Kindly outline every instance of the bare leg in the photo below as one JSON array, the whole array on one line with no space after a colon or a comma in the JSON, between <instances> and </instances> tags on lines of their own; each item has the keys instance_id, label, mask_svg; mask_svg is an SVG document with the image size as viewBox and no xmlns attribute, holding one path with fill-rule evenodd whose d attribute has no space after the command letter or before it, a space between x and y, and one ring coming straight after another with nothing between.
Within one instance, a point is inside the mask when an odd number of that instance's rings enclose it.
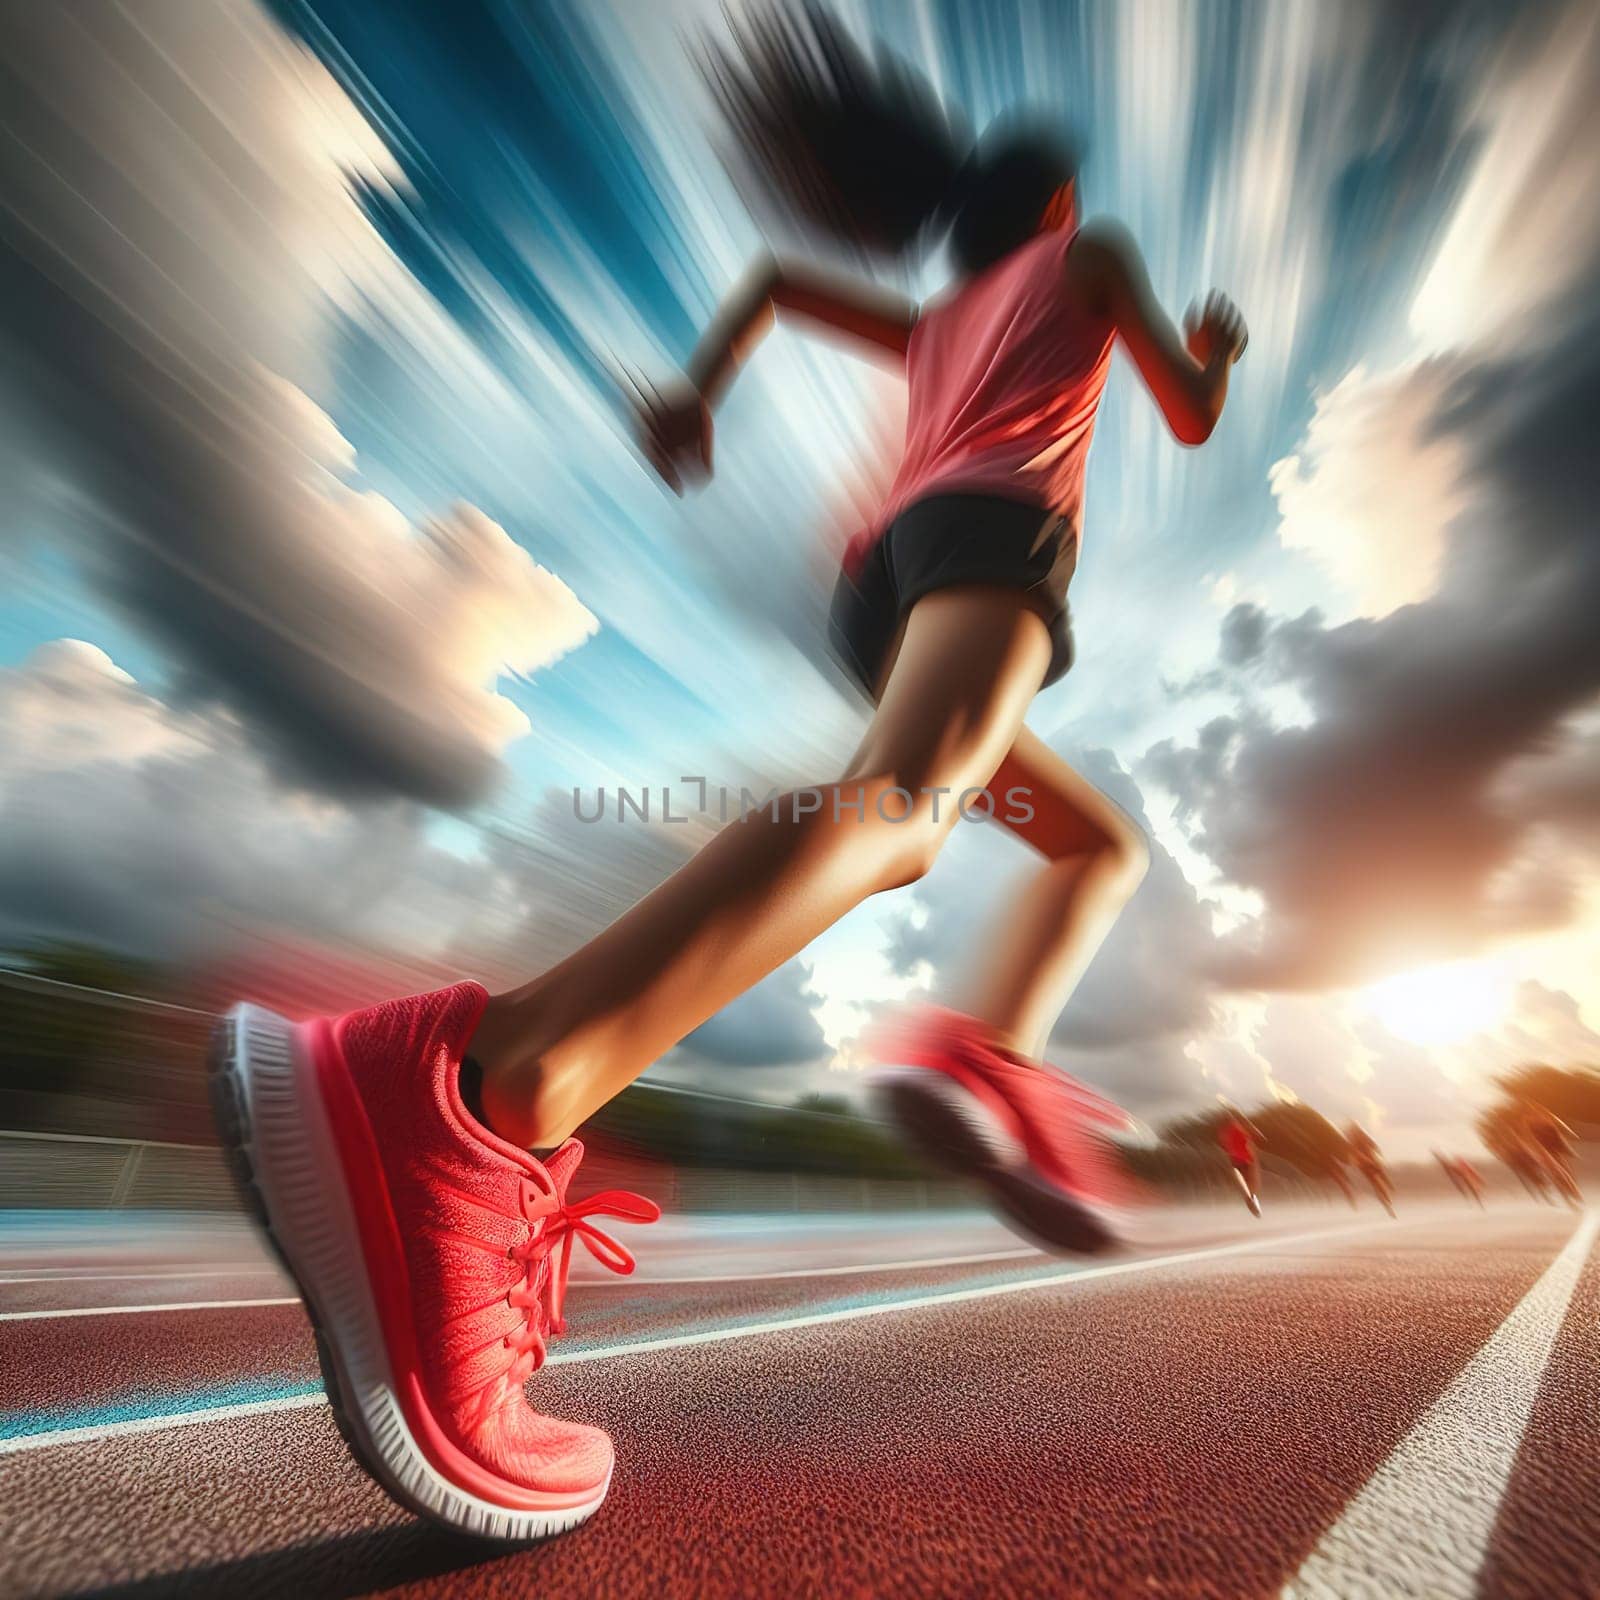
<instances>
[{"instance_id":1,"label":"bare leg","mask_svg":"<svg viewBox=\"0 0 1600 1600\"><path fill-rule=\"evenodd\" d=\"M528 985L492 1000L470 1050L483 1069L483 1104L491 1125L507 1139L539 1148L560 1141L683 1036L796 953L869 894L915 880L927 869L956 817L955 795L987 784L1015 739L1049 663L1049 633L1020 591L972 586L937 591L914 606L864 743L842 777L797 804L789 797L727 826L698 856L581 950Z\"/></svg>"},{"instance_id":2,"label":"bare leg","mask_svg":"<svg viewBox=\"0 0 1600 1600\"><path fill-rule=\"evenodd\" d=\"M1260 1216L1261 1208L1259 1195L1260 1177L1259 1160L1253 1155L1242 1174L1246 1189L1246 1198L1247 1204L1254 1215Z\"/></svg>"},{"instance_id":3,"label":"bare leg","mask_svg":"<svg viewBox=\"0 0 1600 1600\"><path fill-rule=\"evenodd\" d=\"M1005 823L1049 861L1010 905L985 946L986 956L969 1008L1023 1055L1037 1056L1063 1005L1147 869L1148 857L1142 837L1129 819L1029 730L1023 728L992 781L992 789L1001 803L1013 787L1025 788L1034 814L1030 821ZM1002 818L1014 808L1001 805Z\"/></svg>"}]
</instances>

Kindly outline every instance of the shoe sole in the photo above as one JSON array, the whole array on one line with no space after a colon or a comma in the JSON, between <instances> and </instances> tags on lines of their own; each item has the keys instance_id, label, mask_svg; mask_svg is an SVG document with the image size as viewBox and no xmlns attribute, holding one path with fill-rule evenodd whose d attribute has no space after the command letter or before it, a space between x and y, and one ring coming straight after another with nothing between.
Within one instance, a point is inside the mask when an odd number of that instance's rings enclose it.
<instances>
[{"instance_id":1,"label":"shoe sole","mask_svg":"<svg viewBox=\"0 0 1600 1600\"><path fill-rule=\"evenodd\" d=\"M323 1381L338 1431L361 1469L403 1507L459 1533L498 1542L522 1543L548 1538L584 1522L604 1503L611 1475L589 1502L554 1510L532 1511L499 1506L450 1483L424 1454L408 1425L392 1381L379 1317L365 1271L358 1227L325 1109L298 1069L293 1023L259 1007L240 1004L219 1023L212 1037L208 1083L213 1114L236 1186L277 1257L296 1284L312 1324Z\"/></svg>"},{"instance_id":2,"label":"shoe sole","mask_svg":"<svg viewBox=\"0 0 1600 1600\"><path fill-rule=\"evenodd\" d=\"M958 1085L919 1068L911 1072L883 1074L874 1089L881 1110L913 1148L930 1160L960 1176L974 1178L987 1189L997 1209L1016 1232L1050 1250L1078 1254L1096 1254L1118 1245L1120 1238L1092 1206L1034 1174L1019 1146L991 1125L969 1094Z\"/></svg>"}]
</instances>

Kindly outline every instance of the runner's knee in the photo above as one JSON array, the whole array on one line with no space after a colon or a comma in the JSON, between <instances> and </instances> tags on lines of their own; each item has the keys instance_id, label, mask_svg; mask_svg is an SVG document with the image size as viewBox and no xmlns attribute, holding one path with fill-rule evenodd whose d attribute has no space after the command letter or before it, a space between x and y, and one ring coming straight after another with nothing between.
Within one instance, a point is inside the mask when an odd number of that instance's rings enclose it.
<instances>
[{"instance_id":1,"label":"runner's knee","mask_svg":"<svg viewBox=\"0 0 1600 1600\"><path fill-rule=\"evenodd\" d=\"M922 878L932 866L960 812L957 797L949 788L921 781L921 774L895 772L848 780L839 785L840 798L849 802L849 809L842 813L844 821L855 815L862 824L861 847L871 858L875 891L908 885Z\"/></svg>"},{"instance_id":2,"label":"runner's knee","mask_svg":"<svg viewBox=\"0 0 1600 1600\"><path fill-rule=\"evenodd\" d=\"M891 841L891 848L885 863L885 882L880 886L884 889L902 887L917 882L927 874L948 836L948 827L924 822L907 824L903 835Z\"/></svg>"},{"instance_id":3,"label":"runner's knee","mask_svg":"<svg viewBox=\"0 0 1600 1600\"><path fill-rule=\"evenodd\" d=\"M1144 834L1121 810L1108 802L1091 818L1086 818L1091 830L1088 845L1078 844L1078 851L1089 855L1110 874L1129 896L1134 892L1147 874L1150 862L1149 850Z\"/></svg>"},{"instance_id":4,"label":"runner's knee","mask_svg":"<svg viewBox=\"0 0 1600 1600\"><path fill-rule=\"evenodd\" d=\"M1115 827L1107 832L1104 852L1129 896L1135 891L1148 873L1150 862L1149 848L1144 834L1131 822L1118 814Z\"/></svg>"}]
</instances>

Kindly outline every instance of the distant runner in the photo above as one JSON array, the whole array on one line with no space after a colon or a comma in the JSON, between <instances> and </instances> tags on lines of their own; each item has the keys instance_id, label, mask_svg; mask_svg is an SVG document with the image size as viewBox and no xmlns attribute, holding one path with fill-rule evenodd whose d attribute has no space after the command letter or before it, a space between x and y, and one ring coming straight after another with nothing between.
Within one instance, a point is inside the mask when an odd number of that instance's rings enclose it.
<instances>
[{"instance_id":1,"label":"distant runner","mask_svg":"<svg viewBox=\"0 0 1600 1600\"><path fill-rule=\"evenodd\" d=\"M1572 1167L1576 1138L1572 1128L1546 1108L1533 1101L1525 1101L1523 1112L1523 1127L1525 1140L1550 1181L1573 1208L1582 1207L1582 1194Z\"/></svg>"},{"instance_id":2,"label":"distant runner","mask_svg":"<svg viewBox=\"0 0 1600 1600\"><path fill-rule=\"evenodd\" d=\"M1484 1180L1475 1166L1464 1157L1452 1156L1436 1149L1433 1154L1459 1194L1476 1202L1479 1207L1483 1207Z\"/></svg>"},{"instance_id":3,"label":"distant runner","mask_svg":"<svg viewBox=\"0 0 1600 1600\"><path fill-rule=\"evenodd\" d=\"M1356 1194L1347 1171L1348 1158L1335 1152L1330 1154L1327 1169L1327 1176L1338 1189L1352 1209L1356 1209L1357 1203Z\"/></svg>"},{"instance_id":4,"label":"distant runner","mask_svg":"<svg viewBox=\"0 0 1600 1600\"><path fill-rule=\"evenodd\" d=\"M1541 1154L1523 1134L1512 1129L1496 1147L1496 1152L1517 1177L1528 1194L1543 1203L1553 1203L1551 1179Z\"/></svg>"},{"instance_id":5,"label":"distant runner","mask_svg":"<svg viewBox=\"0 0 1600 1600\"><path fill-rule=\"evenodd\" d=\"M1373 1137L1360 1125L1352 1120L1346 1127L1345 1136L1353 1162L1391 1217L1395 1215L1392 1181L1380 1149Z\"/></svg>"},{"instance_id":6,"label":"distant runner","mask_svg":"<svg viewBox=\"0 0 1600 1600\"><path fill-rule=\"evenodd\" d=\"M1239 1183L1247 1206L1253 1215L1260 1217L1258 1144L1262 1142L1259 1130L1235 1109L1229 1108L1217 1131L1217 1140L1229 1162L1235 1179Z\"/></svg>"}]
</instances>

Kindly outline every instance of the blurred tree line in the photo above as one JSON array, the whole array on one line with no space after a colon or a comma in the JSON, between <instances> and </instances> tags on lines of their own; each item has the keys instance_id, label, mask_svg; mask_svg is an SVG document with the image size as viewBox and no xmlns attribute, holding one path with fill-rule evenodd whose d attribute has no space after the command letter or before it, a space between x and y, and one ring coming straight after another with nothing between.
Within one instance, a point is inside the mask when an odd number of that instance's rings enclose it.
<instances>
[{"instance_id":1,"label":"blurred tree line","mask_svg":"<svg viewBox=\"0 0 1600 1600\"><path fill-rule=\"evenodd\" d=\"M596 1133L616 1146L685 1166L896 1179L916 1179L934 1176L889 1130L854 1108L847 1097L805 1094L790 1105L767 1104L639 1082L601 1110L585 1127L584 1138Z\"/></svg>"},{"instance_id":2,"label":"blurred tree line","mask_svg":"<svg viewBox=\"0 0 1600 1600\"><path fill-rule=\"evenodd\" d=\"M159 966L78 943L45 942L12 948L0 962L0 1128L179 1142L210 1142L212 1136L205 1092L204 1052L213 1018L184 1002L174 976Z\"/></svg>"},{"instance_id":3,"label":"blurred tree line","mask_svg":"<svg viewBox=\"0 0 1600 1600\"><path fill-rule=\"evenodd\" d=\"M19 947L0 959L0 1037L4 1040L0 1090L0 1128L209 1144L212 1134L205 1092L204 1053L212 1019L203 995L187 993L172 971L84 944L53 942ZM613 1149L684 1166L898 1179L932 1176L893 1134L842 1095L808 1094L786 1105L642 1082L624 1092L587 1125L585 1136ZM1530 1064L1495 1080L1502 1096L1477 1119L1484 1145L1503 1159L1525 1099L1543 1105L1586 1137L1600 1136L1600 1069ZM1335 1184L1350 1155L1344 1135L1325 1116L1301 1101L1268 1102L1246 1115L1262 1135L1262 1168ZM1215 1185L1227 1175L1216 1132L1231 1112L1220 1107L1164 1124L1153 1143L1127 1150L1128 1163L1141 1179L1158 1187L1195 1188Z\"/></svg>"},{"instance_id":4,"label":"blurred tree line","mask_svg":"<svg viewBox=\"0 0 1600 1600\"><path fill-rule=\"evenodd\" d=\"M1600 1137L1600 1068L1583 1066L1566 1068L1529 1063L1495 1079L1501 1097L1479 1114L1475 1124L1481 1140L1494 1156L1520 1175L1526 1164L1522 1153L1525 1109L1530 1102L1549 1111L1571 1127L1580 1140Z\"/></svg>"},{"instance_id":5,"label":"blurred tree line","mask_svg":"<svg viewBox=\"0 0 1600 1600\"><path fill-rule=\"evenodd\" d=\"M15 947L0 959L0 1039L4 1040L0 1085L0 1129L202 1144L213 1141L203 1062L213 1020L203 993L188 991L171 970L87 945L52 942ZM846 1097L810 1094L787 1106L645 1083L632 1085L585 1128L584 1139L603 1148L686 1166L891 1178L919 1178L928 1173L887 1130L853 1109Z\"/></svg>"}]
</instances>

